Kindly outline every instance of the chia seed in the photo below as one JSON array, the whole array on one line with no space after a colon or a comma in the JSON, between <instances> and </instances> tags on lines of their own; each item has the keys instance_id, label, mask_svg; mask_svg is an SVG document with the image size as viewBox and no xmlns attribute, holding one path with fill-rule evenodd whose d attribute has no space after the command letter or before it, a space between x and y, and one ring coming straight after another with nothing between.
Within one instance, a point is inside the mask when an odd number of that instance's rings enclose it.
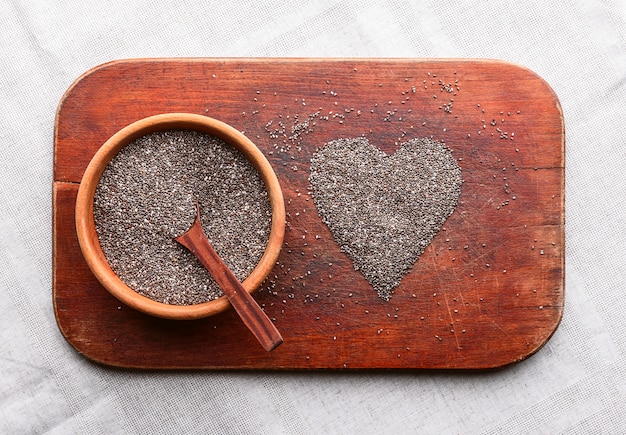
<instances>
[{"instance_id":1,"label":"chia seed","mask_svg":"<svg viewBox=\"0 0 626 435\"><path fill-rule=\"evenodd\" d=\"M456 207L462 183L460 167L445 144L428 138L414 139L402 144L395 154L389 155L371 145L365 136L351 139L339 139L329 142L316 152L311 161L310 181L314 190L313 198L323 222L327 225L341 249L352 259L354 268L362 273L382 299L389 300L393 289L398 286L403 276L408 272Z\"/></svg>"},{"instance_id":2,"label":"chia seed","mask_svg":"<svg viewBox=\"0 0 626 435\"><path fill-rule=\"evenodd\" d=\"M130 287L137 292L154 300L168 304L187 305L210 301L221 296L222 291L194 255L178 244L174 239L189 229L195 218L196 199L200 207L203 228L212 245L238 279L242 281L250 274L262 256L269 237L271 221L271 209L264 183L255 168L240 152L216 137L198 132L186 130L171 130L146 135L137 139L122 149L107 166L98 184L94 198L94 218L99 241L106 258L114 272Z\"/></svg>"}]
</instances>

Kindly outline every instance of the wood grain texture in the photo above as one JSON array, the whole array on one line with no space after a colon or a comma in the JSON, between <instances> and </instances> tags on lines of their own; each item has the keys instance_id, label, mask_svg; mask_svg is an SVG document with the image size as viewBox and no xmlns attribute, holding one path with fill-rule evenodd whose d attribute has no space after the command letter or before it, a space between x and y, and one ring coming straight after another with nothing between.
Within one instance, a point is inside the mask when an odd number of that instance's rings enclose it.
<instances>
[{"instance_id":1,"label":"wood grain texture","mask_svg":"<svg viewBox=\"0 0 626 435\"><path fill-rule=\"evenodd\" d=\"M153 59L112 62L94 69L79 78L62 99L57 114L54 145L53 299L58 326L71 345L88 358L109 365L140 368L256 368L279 369L358 368L493 368L519 361L539 350L558 327L564 304L564 127L559 101L546 83L529 70L499 61L387 59ZM138 119L164 112L185 112L209 115L242 130L264 152L282 184L288 222L283 249L270 277L254 296L284 336L284 343L270 354L262 349L231 309L210 318L190 321L173 321L146 316L121 304L99 285L82 258L74 224L75 196L84 170L97 149L116 131ZM414 137L429 136L447 142L462 169L464 181L458 207L397 289L389 302L383 301L340 250L317 213L309 192L309 160L317 148L332 139L364 135L384 152L393 153L399 143ZM307 129L298 129L306 120L311 121Z\"/></svg>"}]
</instances>

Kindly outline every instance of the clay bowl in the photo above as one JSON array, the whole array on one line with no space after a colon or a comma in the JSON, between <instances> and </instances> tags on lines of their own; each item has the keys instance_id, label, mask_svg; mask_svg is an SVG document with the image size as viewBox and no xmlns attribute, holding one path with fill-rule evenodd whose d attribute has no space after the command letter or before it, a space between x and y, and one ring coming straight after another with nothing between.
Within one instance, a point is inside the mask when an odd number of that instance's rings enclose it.
<instances>
[{"instance_id":1,"label":"clay bowl","mask_svg":"<svg viewBox=\"0 0 626 435\"><path fill-rule=\"evenodd\" d=\"M96 232L93 212L95 191L101 176L106 166L123 147L140 137L153 132L174 129L199 131L219 138L240 151L255 167L265 184L270 202L272 215L269 239L262 257L251 273L241 284L250 293L257 289L275 265L283 240L285 228L285 211L283 197L277 177L268 161L258 148L246 137L236 129L220 121L201 115L181 113L170 113L148 117L135 122L120 130L104 143L91 160L82 178L77 196L75 212L77 236L84 257L89 267L98 280L112 295L125 304L141 312L162 318L182 320L203 318L222 312L230 306L228 299L224 296L209 302L191 305L171 305L155 301L136 292L122 281L110 267L101 248Z\"/></svg>"}]
</instances>

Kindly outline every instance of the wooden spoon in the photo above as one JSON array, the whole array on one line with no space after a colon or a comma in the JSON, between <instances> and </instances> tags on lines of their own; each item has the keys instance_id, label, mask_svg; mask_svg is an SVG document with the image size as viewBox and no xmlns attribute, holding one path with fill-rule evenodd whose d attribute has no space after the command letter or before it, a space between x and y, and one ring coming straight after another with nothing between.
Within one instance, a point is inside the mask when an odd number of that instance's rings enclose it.
<instances>
[{"instance_id":1,"label":"wooden spoon","mask_svg":"<svg viewBox=\"0 0 626 435\"><path fill-rule=\"evenodd\" d=\"M283 342L283 338L275 326L249 293L245 289L213 248L202 228L199 208L196 203L196 217L194 222L187 232L175 238L175 240L195 255L209 272L223 291L238 314L248 328L267 351L271 351Z\"/></svg>"}]
</instances>

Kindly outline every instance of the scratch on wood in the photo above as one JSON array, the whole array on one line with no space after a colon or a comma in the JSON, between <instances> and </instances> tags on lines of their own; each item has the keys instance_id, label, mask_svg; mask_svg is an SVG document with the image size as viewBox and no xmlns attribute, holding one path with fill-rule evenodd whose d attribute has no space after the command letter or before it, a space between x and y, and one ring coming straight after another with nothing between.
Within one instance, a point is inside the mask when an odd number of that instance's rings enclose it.
<instances>
[{"instance_id":1,"label":"scratch on wood","mask_svg":"<svg viewBox=\"0 0 626 435\"><path fill-rule=\"evenodd\" d=\"M444 293L443 295L446 306L450 320L451 332L453 335L455 339L458 351L462 349L457 335L455 329L454 331L454 326L455 324L453 316L448 300L447 295Z\"/></svg>"}]
</instances>

